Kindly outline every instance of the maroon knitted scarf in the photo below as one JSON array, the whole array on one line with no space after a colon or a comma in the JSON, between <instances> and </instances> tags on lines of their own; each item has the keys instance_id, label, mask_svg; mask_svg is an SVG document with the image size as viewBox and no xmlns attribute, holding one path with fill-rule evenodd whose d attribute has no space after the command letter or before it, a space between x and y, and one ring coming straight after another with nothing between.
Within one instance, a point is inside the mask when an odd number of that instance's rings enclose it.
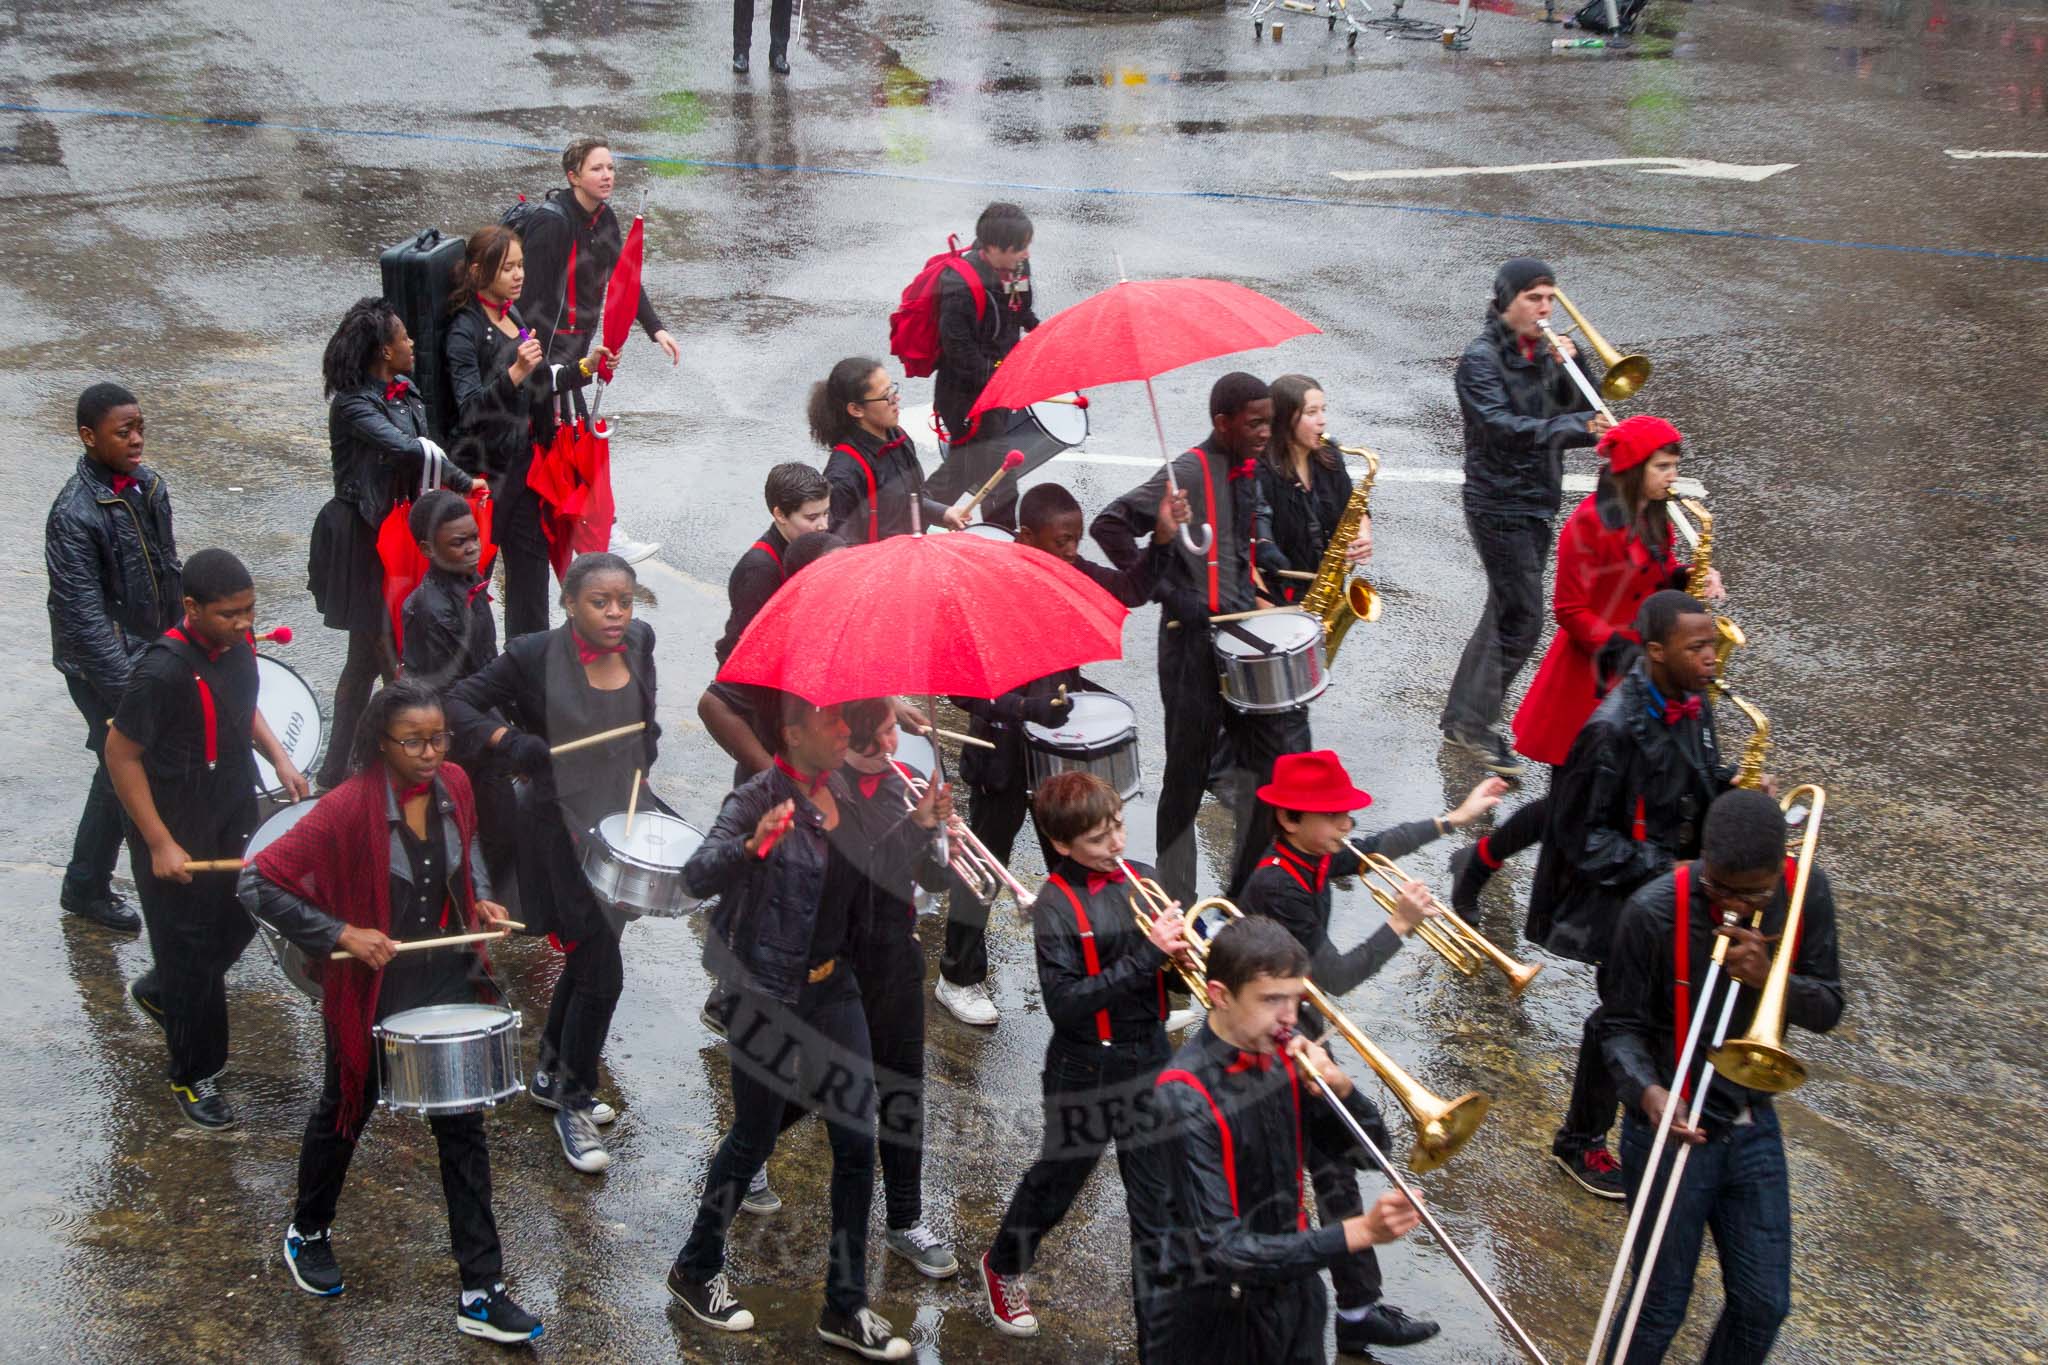
<instances>
[{"instance_id":1,"label":"maroon knitted scarf","mask_svg":"<svg viewBox=\"0 0 2048 1365\"><path fill-rule=\"evenodd\" d=\"M349 925L388 933L391 925L389 831L385 795L390 779L380 763L323 795L306 816L256 857L261 876ZM364 1091L371 1059L371 1029L383 973L352 959L309 963L311 974L322 982L322 1009L335 1047L340 1091L336 1131L350 1136L361 1130L365 1107ZM475 894L468 849L477 827L472 789L465 772L453 763L443 763L436 777L451 799L462 854L463 932L473 931ZM475 950L484 959L484 944L478 943Z\"/></svg>"}]
</instances>

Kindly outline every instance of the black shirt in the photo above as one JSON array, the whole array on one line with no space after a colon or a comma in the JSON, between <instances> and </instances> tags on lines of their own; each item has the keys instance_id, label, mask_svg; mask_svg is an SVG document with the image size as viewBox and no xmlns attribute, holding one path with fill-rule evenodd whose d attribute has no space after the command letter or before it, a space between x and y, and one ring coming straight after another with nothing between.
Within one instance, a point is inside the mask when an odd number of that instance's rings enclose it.
<instances>
[{"instance_id":1,"label":"black shirt","mask_svg":"<svg viewBox=\"0 0 2048 1365\"><path fill-rule=\"evenodd\" d=\"M949 505L923 494L924 474L911 438L901 428L893 429L886 441L858 426L829 454L824 472L830 486L830 530L857 545L913 532L912 498L919 499L923 526L937 525ZM839 446L859 452L856 457ZM874 492L870 497L870 476Z\"/></svg>"},{"instance_id":2,"label":"black shirt","mask_svg":"<svg viewBox=\"0 0 2048 1365\"><path fill-rule=\"evenodd\" d=\"M740 558L730 573L728 583L729 613L723 634L714 647L716 659L723 666L746 628L788 577L782 563L790 544L777 526L772 524Z\"/></svg>"},{"instance_id":3,"label":"black shirt","mask_svg":"<svg viewBox=\"0 0 2048 1365\"><path fill-rule=\"evenodd\" d=\"M167 635L153 642L140 657L115 715L114 726L142 749L142 762L157 811L173 838L193 857L238 856L254 825L256 780L252 738L259 683L254 649L240 641L214 658ZM209 728L212 734L213 762L208 761ZM212 711L210 728L206 709L210 699Z\"/></svg>"},{"instance_id":4,"label":"black shirt","mask_svg":"<svg viewBox=\"0 0 2048 1365\"><path fill-rule=\"evenodd\" d=\"M464 932L460 913L448 899L443 820L437 800L427 801L427 828L424 840L415 836L401 814L395 828L410 880L394 865L390 881L391 939L405 942ZM379 992L378 1017L429 1004L464 1002L476 998L469 978L476 954L469 944L455 947L397 954L386 967Z\"/></svg>"},{"instance_id":5,"label":"black shirt","mask_svg":"<svg viewBox=\"0 0 2048 1365\"><path fill-rule=\"evenodd\" d=\"M1168 960L1137 926L1126 882L1107 880L1065 857L1051 869L1033 907L1038 970L1045 1011L1052 1021L1055 1041L1071 1046L1157 1042L1166 1010ZM1131 863L1140 876L1153 876L1149 867Z\"/></svg>"},{"instance_id":6,"label":"black shirt","mask_svg":"<svg viewBox=\"0 0 2048 1365\"><path fill-rule=\"evenodd\" d=\"M1318 570L1353 490L1353 482L1339 455L1334 465L1326 464L1319 453L1310 456L1310 486L1304 489L1290 469L1283 470L1262 459L1259 474L1263 496L1270 512L1274 540L1287 562L1283 567L1310 573ZM1297 601L1307 590L1307 584L1274 579L1268 575L1268 587L1279 595L1273 600L1285 604Z\"/></svg>"}]
</instances>

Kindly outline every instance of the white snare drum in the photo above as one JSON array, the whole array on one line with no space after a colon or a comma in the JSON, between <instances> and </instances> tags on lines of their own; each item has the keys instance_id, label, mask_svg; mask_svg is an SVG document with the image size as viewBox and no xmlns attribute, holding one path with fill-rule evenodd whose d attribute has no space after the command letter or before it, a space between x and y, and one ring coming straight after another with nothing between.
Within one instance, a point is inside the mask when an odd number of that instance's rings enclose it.
<instances>
[{"instance_id":1,"label":"white snare drum","mask_svg":"<svg viewBox=\"0 0 2048 1365\"><path fill-rule=\"evenodd\" d=\"M316 1004L322 1000L322 986L309 972L307 959L303 951L262 920L252 916L265 947L290 984ZM314 808L316 801L309 799L281 808L264 821L250 838L243 855L246 863L279 838Z\"/></svg>"},{"instance_id":2,"label":"white snare drum","mask_svg":"<svg viewBox=\"0 0 2048 1365\"><path fill-rule=\"evenodd\" d=\"M1303 611L1257 617L1216 626L1213 638L1224 698L1235 710L1251 713L1281 712L1306 705L1323 692L1329 682L1322 657L1323 637L1320 621Z\"/></svg>"},{"instance_id":3,"label":"white snare drum","mask_svg":"<svg viewBox=\"0 0 2048 1365\"><path fill-rule=\"evenodd\" d=\"M523 1091L519 1016L508 1008L478 1003L427 1006L395 1013L372 1028L377 1047L380 1085L379 1104L393 1110L428 1117L489 1109Z\"/></svg>"},{"instance_id":4,"label":"white snare drum","mask_svg":"<svg viewBox=\"0 0 2048 1365\"><path fill-rule=\"evenodd\" d=\"M1066 449L1083 444L1089 433L1088 409L1073 401L1080 395L1068 394L1034 404L1021 415L1045 435Z\"/></svg>"},{"instance_id":5,"label":"white snare drum","mask_svg":"<svg viewBox=\"0 0 2048 1365\"><path fill-rule=\"evenodd\" d=\"M1016 532L1002 526L986 522L974 522L965 527L965 533L1004 543L1015 543Z\"/></svg>"},{"instance_id":6,"label":"white snare drum","mask_svg":"<svg viewBox=\"0 0 2048 1365\"><path fill-rule=\"evenodd\" d=\"M317 698L308 684L289 666L267 655L257 655L259 686L257 708L295 767L302 773L312 772L320 754L323 729ZM273 767L259 749L254 753L258 795L277 798L285 794Z\"/></svg>"},{"instance_id":7,"label":"white snare drum","mask_svg":"<svg viewBox=\"0 0 2048 1365\"><path fill-rule=\"evenodd\" d=\"M635 814L630 835L626 831L626 815L620 812L607 817L583 840L581 867L598 899L628 918L650 915L657 917L680 917L701 904L701 898L692 894L681 873L705 837L685 821L657 812L642 810Z\"/></svg>"},{"instance_id":8,"label":"white snare drum","mask_svg":"<svg viewBox=\"0 0 2048 1365\"><path fill-rule=\"evenodd\" d=\"M1023 728L1028 784L1033 790L1049 776L1062 771L1085 771L1105 779L1126 802L1136 796L1141 785L1136 712L1121 697L1101 692L1071 693L1066 717L1055 727L1026 722Z\"/></svg>"}]
</instances>

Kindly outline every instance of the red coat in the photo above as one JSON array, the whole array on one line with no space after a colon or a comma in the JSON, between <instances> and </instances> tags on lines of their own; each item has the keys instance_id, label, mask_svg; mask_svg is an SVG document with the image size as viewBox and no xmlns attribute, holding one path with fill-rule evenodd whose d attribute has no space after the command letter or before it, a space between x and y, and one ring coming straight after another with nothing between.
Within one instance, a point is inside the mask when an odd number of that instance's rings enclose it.
<instances>
[{"instance_id":1,"label":"red coat","mask_svg":"<svg viewBox=\"0 0 2048 1365\"><path fill-rule=\"evenodd\" d=\"M1689 569L1670 554L1676 530L1668 530L1662 556L1654 557L1622 520L1625 514L1618 503L1595 494L1584 499L1567 520L1558 543L1553 610L1558 626L1530 688L1512 722L1516 750L1531 759L1553 765L1563 764L1579 731L1602 697L1596 656L1615 631L1631 624L1643 600L1660 589L1683 585Z\"/></svg>"}]
</instances>

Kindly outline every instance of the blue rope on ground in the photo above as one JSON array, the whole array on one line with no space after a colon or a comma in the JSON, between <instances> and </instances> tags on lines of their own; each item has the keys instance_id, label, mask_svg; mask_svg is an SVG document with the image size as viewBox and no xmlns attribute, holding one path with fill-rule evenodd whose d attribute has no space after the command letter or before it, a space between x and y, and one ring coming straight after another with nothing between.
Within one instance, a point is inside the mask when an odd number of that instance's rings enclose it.
<instances>
[{"instance_id":1,"label":"blue rope on ground","mask_svg":"<svg viewBox=\"0 0 2048 1365\"><path fill-rule=\"evenodd\" d=\"M2048 264L2048 255L1966 248L1872 242L1736 229L1720 229L1559 217L1379 201L1247 192L1074 186L942 176L863 168L723 161L617 152L616 159L647 164L742 171L865 178L982 189L1038 193L1332 207L1527 224L1796 245L2013 263ZM300 133L321 136L387 139L477 146L555 154L557 146L479 136L397 130L356 129L211 116L168 114L114 109L60 107L0 102L0 111L42 115L134 120Z\"/></svg>"}]
</instances>

